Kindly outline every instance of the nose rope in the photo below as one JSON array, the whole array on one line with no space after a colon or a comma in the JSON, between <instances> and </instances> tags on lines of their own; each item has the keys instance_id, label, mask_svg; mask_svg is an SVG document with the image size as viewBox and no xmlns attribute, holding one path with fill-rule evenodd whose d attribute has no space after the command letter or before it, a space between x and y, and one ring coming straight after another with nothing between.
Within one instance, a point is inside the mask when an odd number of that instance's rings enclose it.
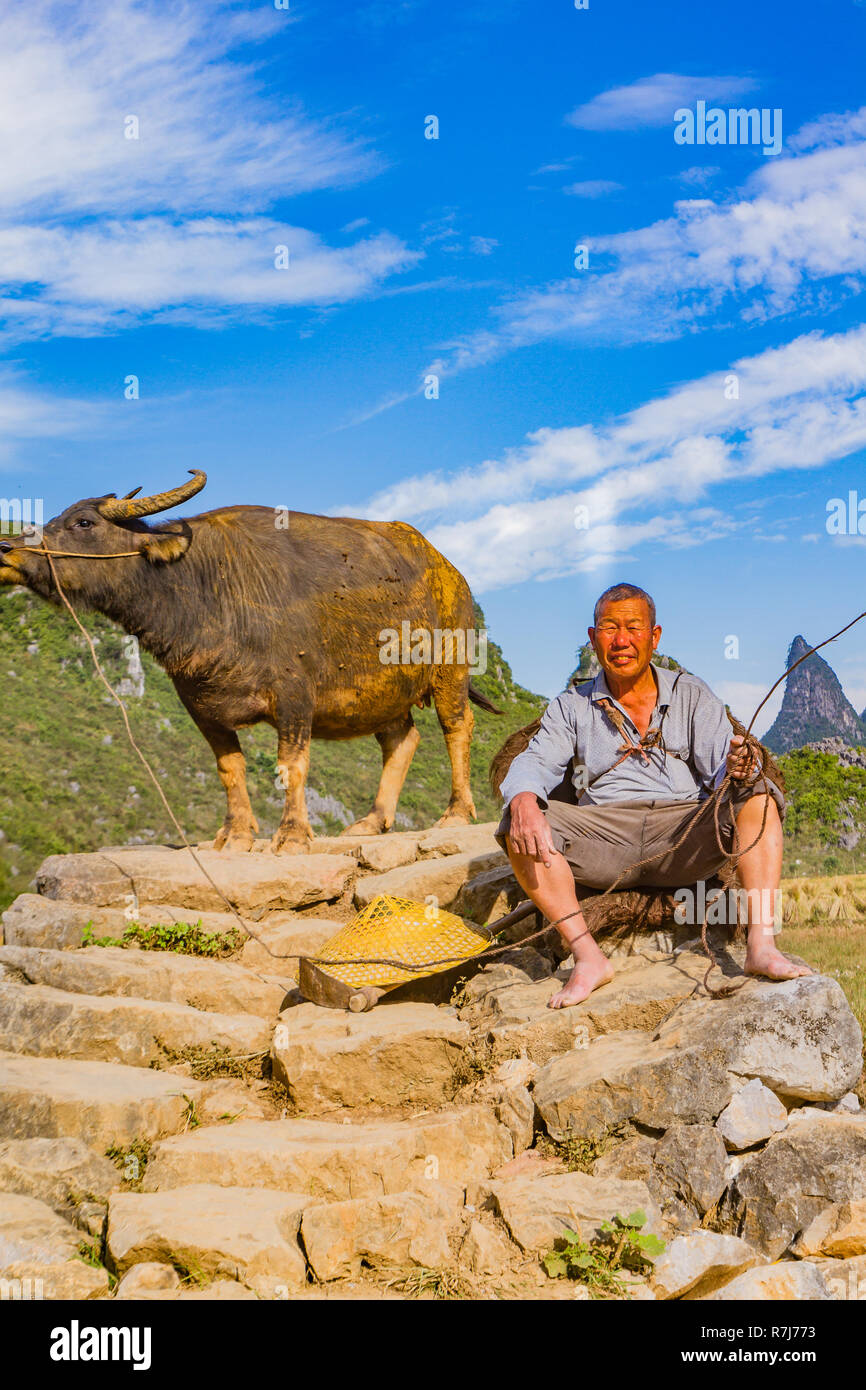
<instances>
[{"instance_id":1,"label":"nose rope","mask_svg":"<svg viewBox=\"0 0 866 1390\"><path fill-rule=\"evenodd\" d=\"M615 890L621 879L631 872L680 847L688 836L696 820L712 806L719 851L734 864L754 847L764 835L769 799L766 774L767 753L751 734L757 715L776 689L791 672L810 656L845 633L866 616L865 609L841 629L808 651L782 673L756 708L743 738L743 752L753 750L759 764L747 784L752 785L760 779L764 786L761 829L753 842L745 849L739 848L735 819L733 830L733 846L730 851L724 846L719 818L719 806L733 779L729 772L707 797L676 842L622 870L613 883L596 896L595 902L602 900ZM287 960L315 959L299 953L279 953L272 950L251 928L205 867L173 812L155 772L134 738L125 706L104 674L92 640L60 583L53 560L54 555L69 556L72 552L53 552L43 545L38 552L45 554L59 596L88 645L96 673L121 712L128 740L153 783L172 824L203 875L248 936L255 941L274 959ZM714 990L707 984L710 973L718 964L707 939L706 911L701 936L704 949L710 960L703 982L704 989L713 997L724 997L742 986L729 986ZM380 962L415 971L453 961L445 960L410 964L390 960ZM484 960L514 949L514 944L507 944L462 959ZM521 946L546 935L556 923L546 925L520 941ZM141 555L140 551L100 556L82 554L80 558L118 558L124 555ZM366 960L360 961L330 962L337 964L374 964L380 961ZM642 750L635 744L624 753L624 757ZM588 927L579 936L591 934ZM571 918L578 910L565 915Z\"/></svg>"}]
</instances>

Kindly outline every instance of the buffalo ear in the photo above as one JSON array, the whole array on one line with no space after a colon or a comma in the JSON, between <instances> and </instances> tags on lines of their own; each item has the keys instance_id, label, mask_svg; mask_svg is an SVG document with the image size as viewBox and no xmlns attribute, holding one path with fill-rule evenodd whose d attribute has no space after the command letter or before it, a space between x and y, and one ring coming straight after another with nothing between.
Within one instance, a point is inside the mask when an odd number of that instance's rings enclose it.
<instances>
[{"instance_id":1,"label":"buffalo ear","mask_svg":"<svg viewBox=\"0 0 866 1390\"><path fill-rule=\"evenodd\" d=\"M190 541L189 535L184 534L153 533L143 538L141 546L142 553L152 564L167 563L177 560L187 551Z\"/></svg>"}]
</instances>

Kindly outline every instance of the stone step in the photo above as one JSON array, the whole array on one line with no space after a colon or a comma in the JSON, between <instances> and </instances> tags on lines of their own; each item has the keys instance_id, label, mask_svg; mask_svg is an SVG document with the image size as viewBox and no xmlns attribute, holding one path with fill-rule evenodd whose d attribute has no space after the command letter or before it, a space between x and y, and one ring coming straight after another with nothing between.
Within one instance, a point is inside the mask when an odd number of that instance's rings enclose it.
<instances>
[{"instance_id":1,"label":"stone step","mask_svg":"<svg viewBox=\"0 0 866 1390\"><path fill-rule=\"evenodd\" d=\"M441 1104L453 1097L456 1065L470 1038L470 1028L451 1011L429 1003L384 1003L372 1011L358 1014L322 1008L310 1003L284 1010L275 1028L272 1050L274 1074L286 1087L298 1108L309 1114L362 1105Z\"/></svg>"},{"instance_id":2,"label":"stone step","mask_svg":"<svg viewBox=\"0 0 866 1390\"><path fill-rule=\"evenodd\" d=\"M108 1259L118 1277L140 1263L162 1262L188 1273L240 1280L266 1299L286 1298L290 1289L302 1288L306 1282L306 1262L297 1238L303 1209L315 1199L304 1194L258 1188L195 1184L181 1188L149 1193L117 1193L110 1199L107 1238Z\"/></svg>"},{"instance_id":3,"label":"stone step","mask_svg":"<svg viewBox=\"0 0 866 1390\"><path fill-rule=\"evenodd\" d=\"M195 911L227 911L225 902L187 850L161 847L51 856L37 870L36 883L39 893L49 898L103 907L138 908L138 904L171 904ZM199 852L199 860L229 901L241 914L290 910L339 897L358 868L354 859L345 855L258 855L207 850Z\"/></svg>"},{"instance_id":4,"label":"stone step","mask_svg":"<svg viewBox=\"0 0 866 1390\"><path fill-rule=\"evenodd\" d=\"M468 852L481 853L495 851L498 847L493 835L499 822L490 822L444 828L435 826L428 830L391 831L380 835L360 835L316 836L308 845L308 854L351 854L364 867L382 867L379 871L420 858L437 857ZM270 838L258 838L253 843L252 852L270 854ZM213 850L214 840L199 842L197 849ZM128 846L103 847L112 853L120 849L127 850Z\"/></svg>"},{"instance_id":5,"label":"stone step","mask_svg":"<svg viewBox=\"0 0 866 1390\"><path fill-rule=\"evenodd\" d=\"M73 950L85 945L85 930L90 925L93 937L121 939L132 920L146 926L174 923L197 925L207 934L224 935L234 931L240 934L242 942L231 961L273 977L297 980L298 960L290 958L293 953L315 954L329 937L344 926L344 922L292 912L274 912L247 918L250 935L246 935L235 917L229 912L198 912L170 903L155 905L139 903L131 919L122 908L106 908L57 900L36 894L25 893L16 898L0 919L0 945L4 936L7 945L59 950ZM179 953L172 952L172 960L179 959Z\"/></svg>"},{"instance_id":6,"label":"stone step","mask_svg":"<svg viewBox=\"0 0 866 1390\"><path fill-rule=\"evenodd\" d=\"M424 903L429 896L435 898L437 907L447 909L454 903L467 880L496 868L506 861L503 853L494 843L494 849L480 853L473 851L439 857L426 858L382 873L363 876L355 883L355 902L360 907L366 906L376 895L387 894Z\"/></svg>"},{"instance_id":7,"label":"stone step","mask_svg":"<svg viewBox=\"0 0 866 1390\"><path fill-rule=\"evenodd\" d=\"M693 995L706 971L706 957L684 952L675 961L650 961L639 955L628 958L618 969L613 980L597 990L582 1003L565 1010L548 1009L549 998L561 988L571 970L569 964L545 979L532 981L510 966L498 963L486 967L467 984L460 1016L501 1046L517 1052L525 1052L530 1059L542 1065L561 1054L585 1048L592 1039L609 1032L638 1029L653 1033L677 1004Z\"/></svg>"},{"instance_id":8,"label":"stone step","mask_svg":"<svg viewBox=\"0 0 866 1390\"><path fill-rule=\"evenodd\" d=\"M0 1140L0 1191L19 1194L40 1200L56 1211L68 1215L71 1208L86 1195L91 1199L104 1202L112 1190L120 1185L121 1176L113 1163L77 1138L37 1138Z\"/></svg>"},{"instance_id":9,"label":"stone step","mask_svg":"<svg viewBox=\"0 0 866 1390\"><path fill-rule=\"evenodd\" d=\"M0 1140L40 1137L77 1137L101 1154L111 1145L128 1146L134 1139L151 1140L183 1131L188 1119L187 1097L194 1102L201 1093L203 1083L156 1070L115 1065L107 1063L60 1060L0 1052Z\"/></svg>"},{"instance_id":10,"label":"stone step","mask_svg":"<svg viewBox=\"0 0 866 1390\"><path fill-rule=\"evenodd\" d=\"M43 1202L25 1195L0 1192L0 1279L14 1290L16 1281L29 1282L30 1296L48 1299L87 1299L108 1295L109 1285L107 1270L90 1266L77 1258L82 1234Z\"/></svg>"},{"instance_id":11,"label":"stone step","mask_svg":"<svg viewBox=\"0 0 866 1390\"><path fill-rule=\"evenodd\" d=\"M345 922L295 914L273 914L263 921L249 924L256 935L247 939L238 958L245 967L289 980L297 981L299 965L296 957L300 954L315 956L329 938L345 926Z\"/></svg>"},{"instance_id":12,"label":"stone step","mask_svg":"<svg viewBox=\"0 0 866 1390\"><path fill-rule=\"evenodd\" d=\"M245 1014L228 1015L201 1011L186 1005L135 998L73 994L44 985L0 984L0 1050L37 1056L116 1063L143 1068L169 1064L168 1053L187 1047L206 1049L213 1045L239 1055L268 1051L272 1031L265 1020Z\"/></svg>"},{"instance_id":13,"label":"stone step","mask_svg":"<svg viewBox=\"0 0 866 1390\"><path fill-rule=\"evenodd\" d=\"M285 986L261 978L239 964L177 954L130 949L93 947L71 951L5 946L0 948L0 965L8 964L23 972L32 983L78 994L128 997L186 1005L196 1009L232 1015L245 1014L271 1020L279 1012L285 1000Z\"/></svg>"},{"instance_id":14,"label":"stone step","mask_svg":"<svg viewBox=\"0 0 866 1390\"><path fill-rule=\"evenodd\" d=\"M442 1270L456 1262L447 1236L456 1236L460 1228L464 1194L462 1187L430 1182L424 1192L407 1192L321 1204L309 1203L303 1211L301 1233L311 1270L318 1281L359 1277L363 1264L373 1268L405 1268L412 1265Z\"/></svg>"},{"instance_id":15,"label":"stone step","mask_svg":"<svg viewBox=\"0 0 866 1390\"><path fill-rule=\"evenodd\" d=\"M205 1126L156 1144L143 1179L144 1191L160 1191L192 1184L213 1183L226 1187L247 1186L308 1194L321 1200L343 1200L411 1190L423 1190L430 1181L461 1184L484 1177L511 1157L513 1149L509 1131L496 1120L491 1109L479 1105L424 1114L407 1120L355 1123L300 1119L273 1121L239 1121L231 1125Z\"/></svg>"}]
</instances>

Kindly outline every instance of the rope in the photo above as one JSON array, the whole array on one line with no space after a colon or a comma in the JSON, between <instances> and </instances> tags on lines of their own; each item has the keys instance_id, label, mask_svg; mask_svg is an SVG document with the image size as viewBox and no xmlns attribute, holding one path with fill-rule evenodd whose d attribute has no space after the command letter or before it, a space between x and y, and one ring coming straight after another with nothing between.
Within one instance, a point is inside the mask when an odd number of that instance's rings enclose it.
<instances>
[{"instance_id":1,"label":"rope","mask_svg":"<svg viewBox=\"0 0 866 1390\"><path fill-rule=\"evenodd\" d=\"M865 610L841 629L808 651L783 672L756 708L743 739L742 753L751 752L761 764L751 779L733 777L728 772L704 801L675 843L626 867L608 887L595 897L595 903L610 895L626 875L681 847L698 819L710 806L714 806L714 824L719 851L734 865L759 842L764 832L769 801L766 773L767 753L751 734L756 718L774 691L792 671L810 656L845 633L866 615ZM59 596L87 643L97 675L120 710L128 740L154 785L171 823L203 875L247 935L275 960L316 960L302 953L279 953L272 950L252 929L206 868L171 809L158 778L134 737L125 706L105 676L92 640L60 583L53 560L55 556L102 559L141 556L141 550L102 555L48 550L43 541L35 550L45 555ZM747 849L739 849L736 818L732 816L733 846L730 851L723 845L719 816L720 802L734 780L752 785L760 778L763 783L764 802L761 828L757 837ZM514 943L480 952L477 957L451 957L411 964L386 958L371 958L327 961L327 964L383 964L416 972L442 965L459 963L473 959L485 959L515 949ZM705 911L701 934L703 948L711 960L704 978L704 987L714 998L729 995L746 982L713 990L707 982L712 971L718 964L707 939L707 924ZM582 912L580 907L522 939L521 946L545 935L561 922ZM591 933L588 927L575 940ZM636 744L633 751L643 751Z\"/></svg>"}]
</instances>

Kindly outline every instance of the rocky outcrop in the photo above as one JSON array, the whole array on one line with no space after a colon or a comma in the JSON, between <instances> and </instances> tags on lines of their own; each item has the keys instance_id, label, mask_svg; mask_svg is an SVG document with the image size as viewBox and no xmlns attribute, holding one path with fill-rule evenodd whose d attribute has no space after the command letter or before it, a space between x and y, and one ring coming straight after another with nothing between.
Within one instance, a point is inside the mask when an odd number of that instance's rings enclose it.
<instances>
[{"instance_id":1,"label":"rocky outcrop","mask_svg":"<svg viewBox=\"0 0 866 1390\"><path fill-rule=\"evenodd\" d=\"M783 753L818 740L841 737L847 743L856 745L866 743L866 725L845 696L839 681L829 664L817 653L806 658L787 677L781 710L761 741L774 753ZM788 650L786 669L798 661L811 649L804 637L798 634Z\"/></svg>"},{"instance_id":2,"label":"rocky outcrop","mask_svg":"<svg viewBox=\"0 0 866 1390\"><path fill-rule=\"evenodd\" d=\"M398 1295L401 1288L438 1288L472 1297L571 1297L582 1288L546 1278L540 1260L569 1229L589 1244L606 1240L611 1222L640 1212L665 1249L619 1287L623 1298L673 1299L854 1299L866 1259L866 1121L852 1092L861 1072L861 1034L839 983L818 974L779 985L751 978L729 998L708 998L701 945L665 928L611 949L615 979L573 1009L547 1008L568 970L545 939L401 990L363 1014L313 1006L295 988L298 952L315 954L360 903L383 891L423 899L428 893L477 919L513 905L517 887L488 827L319 840L307 856L204 854L241 907L256 939L238 942L236 920L190 859L174 849L112 850L47 860L36 893L23 894L4 915L6 946L0 946L0 1281L42 1278L46 1297L166 1300ZM141 934L124 935L131 923L198 923L204 956L141 948ZM733 946L723 952L723 969L736 977L743 958ZM84 945L96 936L127 944Z\"/></svg>"}]
</instances>

